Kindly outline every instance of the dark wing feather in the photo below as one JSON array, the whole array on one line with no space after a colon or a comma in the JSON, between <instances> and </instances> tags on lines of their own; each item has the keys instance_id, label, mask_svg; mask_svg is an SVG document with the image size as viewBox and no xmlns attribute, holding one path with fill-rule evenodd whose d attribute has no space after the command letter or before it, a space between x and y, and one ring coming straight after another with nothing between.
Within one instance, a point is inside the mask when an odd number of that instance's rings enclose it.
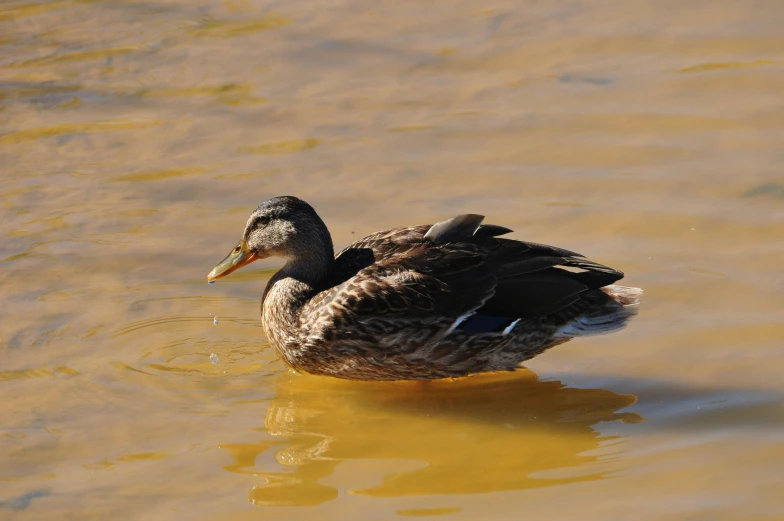
<instances>
[{"instance_id":1,"label":"dark wing feather","mask_svg":"<svg viewBox=\"0 0 784 521\"><path fill-rule=\"evenodd\" d=\"M597 289L611 284L623 278L624 274L620 271L583 258L567 258L560 264L568 267L581 269L581 272L571 272L569 276L593 289Z\"/></svg>"},{"instance_id":2,"label":"dark wing feather","mask_svg":"<svg viewBox=\"0 0 784 521\"><path fill-rule=\"evenodd\" d=\"M515 318L528 318L548 314L572 303L579 298L579 294L586 291L588 287L568 277L562 276L553 270L544 270L533 273L514 276L499 280L494 297L490 300L480 309L480 313Z\"/></svg>"},{"instance_id":3,"label":"dark wing feather","mask_svg":"<svg viewBox=\"0 0 784 521\"><path fill-rule=\"evenodd\" d=\"M542 244L493 238L473 238L471 242L482 246L488 251L487 262L493 273L499 278L494 296L478 311L478 315L499 316L525 319L549 314L570 306L579 300L585 292L611 284L622 277L622 273L587 259L575 252ZM574 272L560 267L577 269L582 271Z\"/></svg>"},{"instance_id":4,"label":"dark wing feather","mask_svg":"<svg viewBox=\"0 0 784 521\"><path fill-rule=\"evenodd\" d=\"M502 235L513 232L511 229L501 226L489 224L483 224L478 227L478 229L474 232L474 236L493 237Z\"/></svg>"},{"instance_id":5,"label":"dark wing feather","mask_svg":"<svg viewBox=\"0 0 784 521\"><path fill-rule=\"evenodd\" d=\"M439 245L458 242L466 239L472 236L479 228L485 216L474 214L466 214L456 216L448 220L437 223L430 228L423 237L435 245Z\"/></svg>"}]
</instances>

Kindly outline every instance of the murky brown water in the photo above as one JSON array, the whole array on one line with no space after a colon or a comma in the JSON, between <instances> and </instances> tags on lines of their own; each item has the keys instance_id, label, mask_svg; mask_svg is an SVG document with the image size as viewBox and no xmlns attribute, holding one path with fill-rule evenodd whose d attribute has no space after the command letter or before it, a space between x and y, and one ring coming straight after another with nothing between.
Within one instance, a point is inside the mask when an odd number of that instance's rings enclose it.
<instances>
[{"instance_id":1,"label":"murky brown water","mask_svg":"<svg viewBox=\"0 0 784 521\"><path fill-rule=\"evenodd\" d=\"M784 3L777 0L736 2L441 2L79 1L17 2L0 3L0 303L0 519L32 519L364 519L441 516L446 519L691 520L771 520L784 518L784 350ZM209 287L204 277L237 240L252 207L279 193L300 195L321 211L339 248L370 231L473 212L516 230L516 237L572 248L627 272L626 283L646 288L645 307L629 329L616 335L574 341L540 356L520 372L429 385L352 383L289 373L264 341L258 317L260 293L280 261L273 258Z\"/></svg>"}]
</instances>

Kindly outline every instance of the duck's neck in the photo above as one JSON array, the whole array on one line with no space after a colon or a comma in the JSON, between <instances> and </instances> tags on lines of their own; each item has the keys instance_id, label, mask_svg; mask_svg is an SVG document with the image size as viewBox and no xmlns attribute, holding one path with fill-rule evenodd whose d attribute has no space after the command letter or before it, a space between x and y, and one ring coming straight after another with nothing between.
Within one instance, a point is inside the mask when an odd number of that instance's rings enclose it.
<instances>
[{"instance_id":1,"label":"duck's neck","mask_svg":"<svg viewBox=\"0 0 784 521\"><path fill-rule=\"evenodd\" d=\"M331 276L334 262L334 251L331 236L326 226L318 216L314 215L312 219L305 225L300 226L299 238L287 253L287 262L275 278L281 280L287 278L299 282L293 286L306 286L314 290L320 291Z\"/></svg>"},{"instance_id":2,"label":"duck's neck","mask_svg":"<svg viewBox=\"0 0 784 521\"><path fill-rule=\"evenodd\" d=\"M268 338L279 351L292 342L296 343L302 332L300 328L300 316L301 308L316 294L326 288L331 277L334 261L333 249L330 241L328 247L316 248L308 252L307 256L291 258L277 274L269 281L262 300L262 322Z\"/></svg>"},{"instance_id":3,"label":"duck's neck","mask_svg":"<svg viewBox=\"0 0 784 521\"><path fill-rule=\"evenodd\" d=\"M311 254L306 258L298 258L290 259L276 275L280 275L283 278L289 278L297 281L314 289L321 288L326 281L331 277L334 261L333 249L330 244L328 251L324 251L317 255Z\"/></svg>"}]
</instances>

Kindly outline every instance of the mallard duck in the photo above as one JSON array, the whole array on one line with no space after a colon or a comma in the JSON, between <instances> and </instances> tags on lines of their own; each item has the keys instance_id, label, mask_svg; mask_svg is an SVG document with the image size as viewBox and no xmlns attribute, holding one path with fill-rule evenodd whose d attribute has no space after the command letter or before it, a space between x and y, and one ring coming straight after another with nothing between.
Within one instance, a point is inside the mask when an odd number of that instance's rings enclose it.
<instances>
[{"instance_id":1,"label":"mallard duck","mask_svg":"<svg viewBox=\"0 0 784 521\"><path fill-rule=\"evenodd\" d=\"M482 215L465 214L431 225L410 226L377 232L355 242L335 256L331 236L325 224L310 205L294 196L283 196L266 200L251 213L239 244L207 275L210 283L258 259L276 256L286 259L286 264L269 280L261 301L262 326L271 345L287 365L298 371L353 380L430 380L494 371L509 371L549 348L579 336L608 333L620 329L636 314L642 290L613 285L624 273L591 261L574 251L499 237L513 231L498 225L484 224Z\"/></svg>"}]
</instances>

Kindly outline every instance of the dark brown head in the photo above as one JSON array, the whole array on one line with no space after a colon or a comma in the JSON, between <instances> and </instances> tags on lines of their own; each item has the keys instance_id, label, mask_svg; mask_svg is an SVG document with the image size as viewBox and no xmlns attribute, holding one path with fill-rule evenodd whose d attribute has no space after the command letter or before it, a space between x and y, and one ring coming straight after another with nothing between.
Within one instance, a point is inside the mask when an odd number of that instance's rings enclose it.
<instances>
[{"instance_id":1,"label":"dark brown head","mask_svg":"<svg viewBox=\"0 0 784 521\"><path fill-rule=\"evenodd\" d=\"M331 264L334 256L331 238L325 224L309 204L293 196L280 196L267 200L256 208L250 216L245 227L242 238L232 252L212 270L208 276L210 282L227 275L239 268L256 260L273 256L277 256L307 267L312 265L312 269L321 269L324 263Z\"/></svg>"}]
</instances>

